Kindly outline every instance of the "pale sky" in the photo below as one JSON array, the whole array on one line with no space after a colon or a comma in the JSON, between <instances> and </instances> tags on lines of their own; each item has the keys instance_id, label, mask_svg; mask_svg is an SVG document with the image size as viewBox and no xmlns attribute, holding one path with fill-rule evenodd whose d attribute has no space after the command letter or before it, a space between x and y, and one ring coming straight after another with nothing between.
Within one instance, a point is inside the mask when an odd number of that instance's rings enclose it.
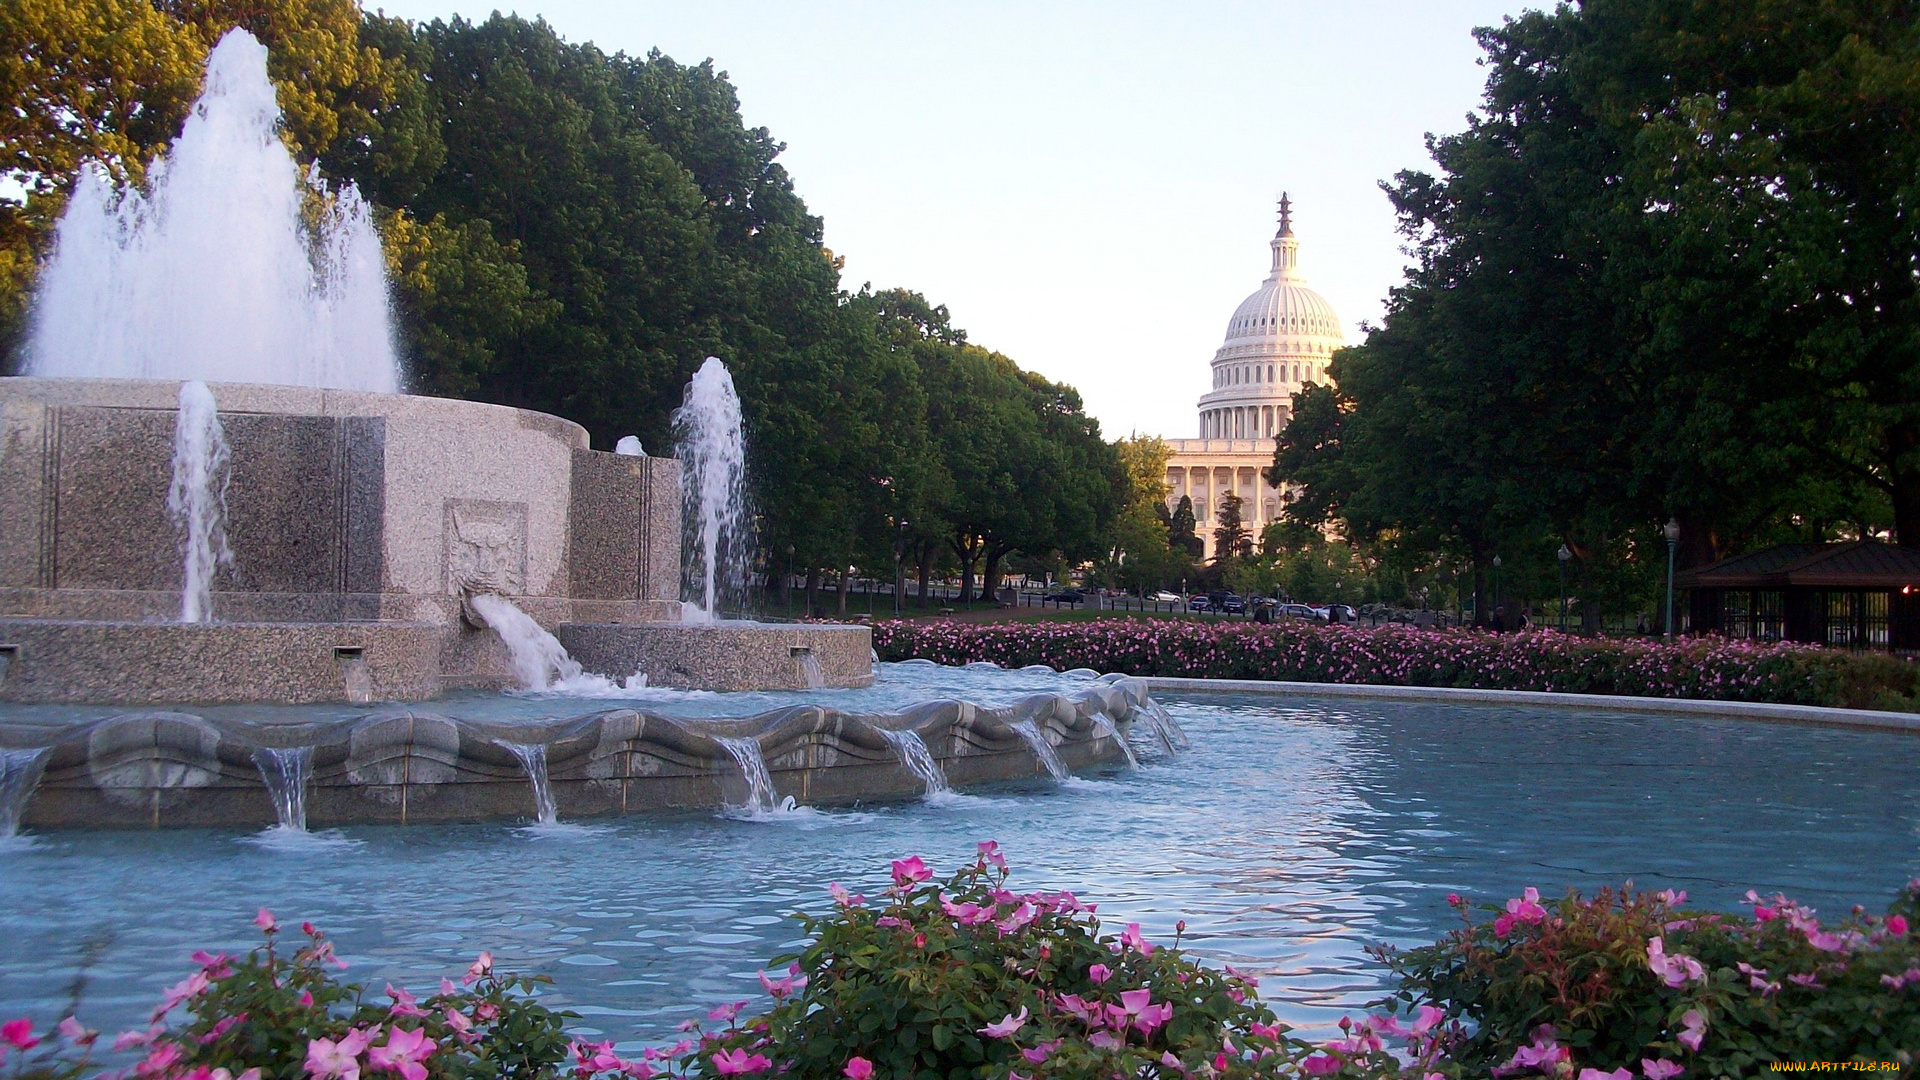
<instances>
[{"instance_id":1,"label":"pale sky","mask_svg":"<svg viewBox=\"0 0 1920 1080\"><path fill-rule=\"evenodd\" d=\"M909 287L946 306L973 342L1004 352L1024 367L1078 387L1109 438L1133 431L1181 438L1197 434L1196 399L1208 389L1208 363L1236 306L1267 274L1277 195L1290 191L1308 282L1340 312L1352 342L1362 321L1375 321L1406 260L1380 182L1404 167L1427 168L1424 134L1460 131L1485 82L1471 30L1540 3L1515 0L1387 0L1147 3L916 3L525 0L519 14L544 17L566 39L639 55L655 47L685 64L711 57L738 89L744 119L787 144L781 159L811 210L824 218L827 246L846 259L845 286ZM386 13L414 19L485 16L491 7L454 0L385 0Z\"/></svg>"}]
</instances>

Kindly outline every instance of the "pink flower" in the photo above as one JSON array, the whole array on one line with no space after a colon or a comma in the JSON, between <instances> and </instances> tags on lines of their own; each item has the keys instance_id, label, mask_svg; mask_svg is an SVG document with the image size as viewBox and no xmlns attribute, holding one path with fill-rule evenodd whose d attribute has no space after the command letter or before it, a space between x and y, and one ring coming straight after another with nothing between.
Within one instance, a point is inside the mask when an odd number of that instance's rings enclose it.
<instances>
[{"instance_id":1,"label":"pink flower","mask_svg":"<svg viewBox=\"0 0 1920 1080\"><path fill-rule=\"evenodd\" d=\"M1154 951L1154 946L1143 938L1140 933L1139 923L1129 923L1120 937L1121 946L1135 949L1143 955L1149 955Z\"/></svg>"},{"instance_id":2,"label":"pink flower","mask_svg":"<svg viewBox=\"0 0 1920 1080\"><path fill-rule=\"evenodd\" d=\"M978 856L981 861L1003 872L1008 869L1008 864L996 841L989 840L978 843Z\"/></svg>"},{"instance_id":3,"label":"pink flower","mask_svg":"<svg viewBox=\"0 0 1920 1080\"><path fill-rule=\"evenodd\" d=\"M874 1064L869 1060L860 1056L854 1056L848 1060L843 1070L844 1075L850 1080L870 1080L874 1073Z\"/></svg>"},{"instance_id":4,"label":"pink flower","mask_svg":"<svg viewBox=\"0 0 1920 1080\"><path fill-rule=\"evenodd\" d=\"M742 1049L737 1048L723 1053L715 1053L709 1057L719 1075L737 1075L764 1071L771 1067L772 1062L766 1057L758 1054L750 1054Z\"/></svg>"},{"instance_id":5,"label":"pink flower","mask_svg":"<svg viewBox=\"0 0 1920 1080\"><path fill-rule=\"evenodd\" d=\"M1538 903L1539 895L1537 888L1529 887L1524 889L1522 897L1509 899L1506 904L1506 911L1513 921L1530 924L1536 924L1544 920L1546 916L1545 909Z\"/></svg>"},{"instance_id":6,"label":"pink flower","mask_svg":"<svg viewBox=\"0 0 1920 1080\"><path fill-rule=\"evenodd\" d=\"M86 1028L73 1016L68 1016L60 1022L56 1029L60 1035L76 1046L91 1046L98 1038L99 1032ZM5 1037L5 1028L0 1026L0 1037ZM9 1037L7 1041L12 1041Z\"/></svg>"},{"instance_id":7,"label":"pink flower","mask_svg":"<svg viewBox=\"0 0 1920 1080\"><path fill-rule=\"evenodd\" d=\"M390 1030L386 1043L369 1051L369 1064L375 1068L397 1070L407 1080L424 1080L428 1072L421 1063L436 1050L437 1046L422 1029L411 1031L395 1027Z\"/></svg>"},{"instance_id":8,"label":"pink flower","mask_svg":"<svg viewBox=\"0 0 1920 1080\"><path fill-rule=\"evenodd\" d=\"M461 979L462 985L471 985L489 973L493 967L494 959L490 951L482 951Z\"/></svg>"},{"instance_id":9,"label":"pink flower","mask_svg":"<svg viewBox=\"0 0 1920 1080\"><path fill-rule=\"evenodd\" d=\"M155 1047L144 1060L135 1066L135 1074L144 1077L163 1074L172 1069L183 1056L181 1048L177 1044L167 1043Z\"/></svg>"},{"instance_id":10,"label":"pink flower","mask_svg":"<svg viewBox=\"0 0 1920 1080\"><path fill-rule=\"evenodd\" d=\"M809 980L801 971L798 964L792 964L787 976L777 981L769 980L765 971L759 972L759 978L767 992L778 1000L806 986Z\"/></svg>"},{"instance_id":11,"label":"pink flower","mask_svg":"<svg viewBox=\"0 0 1920 1080\"><path fill-rule=\"evenodd\" d=\"M1685 902L1687 894L1684 890L1676 891L1669 889L1656 894L1656 898L1669 907L1677 906Z\"/></svg>"},{"instance_id":12,"label":"pink flower","mask_svg":"<svg viewBox=\"0 0 1920 1080\"><path fill-rule=\"evenodd\" d=\"M370 1038L369 1033L356 1028L338 1040L320 1038L309 1041L304 1070L317 1080L325 1080L329 1077L339 1077L343 1080L358 1080L360 1068L359 1055L366 1051Z\"/></svg>"},{"instance_id":13,"label":"pink flower","mask_svg":"<svg viewBox=\"0 0 1920 1080\"><path fill-rule=\"evenodd\" d=\"M1597 1069L1587 1068L1580 1070L1576 1080L1634 1080L1632 1072L1623 1067L1612 1071L1604 1072Z\"/></svg>"},{"instance_id":14,"label":"pink flower","mask_svg":"<svg viewBox=\"0 0 1920 1080\"><path fill-rule=\"evenodd\" d=\"M1684 1068L1679 1064L1663 1059L1642 1059L1640 1064L1643 1076L1648 1080L1671 1080L1683 1074Z\"/></svg>"},{"instance_id":15,"label":"pink flower","mask_svg":"<svg viewBox=\"0 0 1920 1080\"><path fill-rule=\"evenodd\" d=\"M893 860L892 865L892 874L896 886L903 889L915 883L927 881L932 877L932 873L920 856L915 855L902 860Z\"/></svg>"},{"instance_id":16,"label":"pink flower","mask_svg":"<svg viewBox=\"0 0 1920 1080\"><path fill-rule=\"evenodd\" d=\"M390 1015L396 1017L418 1017L428 1015L427 1011L418 1007L415 996L403 988L398 988L388 983L385 989L388 996L395 1003L390 1010Z\"/></svg>"},{"instance_id":17,"label":"pink flower","mask_svg":"<svg viewBox=\"0 0 1920 1080\"><path fill-rule=\"evenodd\" d=\"M1062 1010L1073 1016L1091 1028L1099 1028L1105 1025L1105 1011L1102 1005L1084 1000L1079 995L1067 994L1058 996L1056 1002Z\"/></svg>"},{"instance_id":18,"label":"pink flower","mask_svg":"<svg viewBox=\"0 0 1920 1080\"><path fill-rule=\"evenodd\" d=\"M1101 1049L1121 1049L1125 1044L1123 1037L1107 1030L1099 1030L1092 1033L1088 1038L1089 1044Z\"/></svg>"},{"instance_id":19,"label":"pink flower","mask_svg":"<svg viewBox=\"0 0 1920 1080\"><path fill-rule=\"evenodd\" d=\"M1888 917L1885 926L1888 934L1898 937L1905 937L1909 932L1909 922L1904 916L1894 915Z\"/></svg>"},{"instance_id":20,"label":"pink flower","mask_svg":"<svg viewBox=\"0 0 1920 1080\"><path fill-rule=\"evenodd\" d=\"M1107 1007L1109 1023L1117 1030L1132 1026L1140 1030L1143 1036L1150 1037L1153 1030L1167 1022L1170 1017L1172 1007L1170 1003L1155 1005L1151 1003L1152 992L1149 988L1122 992L1121 1005Z\"/></svg>"},{"instance_id":21,"label":"pink flower","mask_svg":"<svg viewBox=\"0 0 1920 1080\"><path fill-rule=\"evenodd\" d=\"M1023 1005L1018 1015L1008 1014L1001 1021L990 1024L978 1030L980 1034L993 1038L1007 1038L1024 1026L1029 1017L1028 1009Z\"/></svg>"},{"instance_id":22,"label":"pink flower","mask_svg":"<svg viewBox=\"0 0 1920 1080\"><path fill-rule=\"evenodd\" d=\"M1096 963L1090 966L1087 973L1090 980L1096 984L1103 984L1112 974L1111 969L1105 965Z\"/></svg>"},{"instance_id":23,"label":"pink flower","mask_svg":"<svg viewBox=\"0 0 1920 1080\"><path fill-rule=\"evenodd\" d=\"M0 1039L20 1050L30 1049L41 1042L40 1038L32 1036L32 1024L30 1019L24 1017L0 1024Z\"/></svg>"},{"instance_id":24,"label":"pink flower","mask_svg":"<svg viewBox=\"0 0 1920 1080\"><path fill-rule=\"evenodd\" d=\"M1003 919L997 921L995 925L1002 935L1015 933L1037 917L1038 912L1031 903L1022 902Z\"/></svg>"},{"instance_id":25,"label":"pink flower","mask_svg":"<svg viewBox=\"0 0 1920 1080\"><path fill-rule=\"evenodd\" d=\"M1322 1054L1317 1054L1304 1059L1301 1063L1302 1071L1308 1075L1316 1076L1329 1075L1339 1071L1343 1065L1340 1059ZM1223 1065L1217 1063L1217 1069L1224 1069Z\"/></svg>"},{"instance_id":26,"label":"pink flower","mask_svg":"<svg viewBox=\"0 0 1920 1080\"><path fill-rule=\"evenodd\" d=\"M1664 950L1664 940L1660 937L1648 938L1648 966L1653 973L1660 976L1668 987L1677 988L1689 981L1698 981L1706 979L1704 969L1696 959L1682 954L1667 955Z\"/></svg>"},{"instance_id":27,"label":"pink flower","mask_svg":"<svg viewBox=\"0 0 1920 1080\"><path fill-rule=\"evenodd\" d=\"M267 933L275 933L278 928L276 919L267 908L261 907L258 911L254 922L258 928Z\"/></svg>"},{"instance_id":28,"label":"pink flower","mask_svg":"<svg viewBox=\"0 0 1920 1080\"><path fill-rule=\"evenodd\" d=\"M991 921L996 913L993 905L979 905L971 903L955 904L941 895L940 902L943 911L962 925L978 925Z\"/></svg>"},{"instance_id":29,"label":"pink flower","mask_svg":"<svg viewBox=\"0 0 1920 1080\"><path fill-rule=\"evenodd\" d=\"M1706 1016L1698 1010L1688 1010L1682 1017L1682 1030L1677 1036L1678 1041L1692 1051L1698 1052L1704 1040L1707 1024Z\"/></svg>"},{"instance_id":30,"label":"pink flower","mask_svg":"<svg viewBox=\"0 0 1920 1080\"><path fill-rule=\"evenodd\" d=\"M162 1027L155 1025L144 1032L132 1031L123 1032L116 1036L112 1046L115 1051L123 1051L152 1043L163 1031Z\"/></svg>"},{"instance_id":31,"label":"pink flower","mask_svg":"<svg viewBox=\"0 0 1920 1080\"><path fill-rule=\"evenodd\" d=\"M1036 1065L1043 1064L1063 1043L1064 1039L1054 1039L1021 1051L1022 1056L1028 1063Z\"/></svg>"},{"instance_id":32,"label":"pink flower","mask_svg":"<svg viewBox=\"0 0 1920 1080\"><path fill-rule=\"evenodd\" d=\"M829 884L829 891L837 904L842 907L854 907L863 905L866 899L864 895L852 894L838 883L834 882Z\"/></svg>"},{"instance_id":33,"label":"pink flower","mask_svg":"<svg viewBox=\"0 0 1920 1080\"><path fill-rule=\"evenodd\" d=\"M1532 1045L1519 1047L1509 1061L1494 1071L1501 1074L1533 1069L1550 1075L1555 1073L1559 1063L1570 1061L1570 1053L1567 1048L1557 1045L1552 1025L1541 1025L1534 1031Z\"/></svg>"}]
</instances>

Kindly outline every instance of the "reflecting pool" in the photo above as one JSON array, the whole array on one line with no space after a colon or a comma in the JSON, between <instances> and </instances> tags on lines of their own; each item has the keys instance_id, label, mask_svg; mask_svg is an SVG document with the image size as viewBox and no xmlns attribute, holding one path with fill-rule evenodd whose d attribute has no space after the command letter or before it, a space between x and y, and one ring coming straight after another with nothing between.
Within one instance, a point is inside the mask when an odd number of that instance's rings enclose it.
<instances>
[{"instance_id":1,"label":"reflecting pool","mask_svg":"<svg viewBox=\"0 0 1920 1080\"><path fill-rule=\"evenodd\" d=\"M611 820L541 829L493 825L355 828L283 844L232 831L64 832L27 837L0 853L0 1013L58 1019L79 980L83 1020L109 1030L140 1025L163 987L184 976L194 948L246 949L257 907L331 931L359 981L431 990L487 947L505 969L551 975L550 1003L582 1013L577 1031L629 1045L666 1039L678 1021L721 1001L760 997L756 971L799 941L789 911L826 908L828 881L877 892L891 858L920 853L941 873L969 858L977 840L997 838L1013 863L1017 888L1074 889L1114 927L1136 920L1158 941L1185 918L1189 948L1261 975L1264 995L1285 1020L1316 1030L1381 992L1380 974L1362 951L1371 942L1424 943L1454 924L1446 893L1497 902L1531 884L1550 894L1620 882L1687 889L1694 903L1731 910L1748 888L1783 892L1832 913L1858 902L1879 910L1920 867L1920 740L1912 736L1732 720L1503 707L1169 694L1161 698L1192 738L1192 750L1170 760L1136 737L1141 769L975 790L965 797L738 820L710 813ZM841 694L991 697L1075 686L1076 676L886 665L879 689ZM709 712L718 705L832 698L813 695L760 695L652 700L644 708ZM586 711L579 702L515 698L497 707L533 716Z\"/></svg>"}]
</instances>

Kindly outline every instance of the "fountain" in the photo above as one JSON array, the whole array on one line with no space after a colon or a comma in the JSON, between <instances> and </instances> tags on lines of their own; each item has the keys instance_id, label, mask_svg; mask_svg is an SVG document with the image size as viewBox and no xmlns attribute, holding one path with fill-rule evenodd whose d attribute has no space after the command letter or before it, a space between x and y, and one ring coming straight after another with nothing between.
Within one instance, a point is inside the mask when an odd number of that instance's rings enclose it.
<instances>
[{"instance_id":1,"label":"fountain","mask_svg":"<svg viewBox=\"0 0 1920 1080\"><path fill-rule=\"evenodd\" d=\"M497 744L508 750L519 760L531 786L536 823L543 826L552 826L558 824L558 811L549 780L545 743L520 743L501 740Z\"/></svg>"},{"instance_id":2,"label":"fountain","mask_svg":"<svg viewBox=\"0 0 1920 1080\"><path fill-rule=\"evenodd\" d=\"M233 562L225 531L225 503L230 474L230 457L213 395L204 382L192 381L181 383L175 433L171 483L167 501L168 516L185 532L182 544L184 559L180 622L199 623L212 621L213 576L218 567Z\"/></svg>"},{"instance_id":3,"label":"fountain","mask_svg":"<svg viewBox=\"0 0 1920 1080\"><path fill-rule=\"evenodd\" d=\"M1125 737L1118 729L1113 720L1102 713L1095 713L1090 718L1096 729L1105 737L1109 739L1118 747L1127 763L1129 768L1138 768L1140 763L1137 755Z\"/></svg>"},{"instance_id":4,"label":"fountain","mask_svg":"<svg viewBox=\"0 0 1920 1080\"><path fill-rule=\"evenodd\" d=\"M40 780L48 750L44 747L0 750L0 840L17 835L26 805Z\"/></svg>"},{"instance_id":5,"label":"fountain","mask_svg":"<svg viewBox=\"0 0 1920 1080\"><path fill-rule=\"evenodd\" d=\"M273 804L278 829L295 832L307 832L306 795L311 775L313 751L311 746L292 747L262 747L255 749L252 756Z\"/></svg>"},{"instance_id":6,"label":"fountain","mask_svg":"<svg viewBox=\"0 0 1920 1080\"><path fill-rule=\"evenodd\" d=\"M912 730L893 730L881 729L881 733L897 752L903 765L925 785L925 798L935 799L950 792L951 788L943 770L918 733Z\"/></svg>"},{"instance_id":7,"label":"fountain","mask_svg":"<svg viewBox=\"0 0 1920 1080\"><path fill-rule=\"evenodd\" d=\"M745 453L741 407L729 372L718 358L708 357L689 382L682 407L675 411L676 454L684 471L683 521L691 556L686 563L690 608L682 614L689 621L711 622L719 619L723 602L732 601L737 610L750 563L749 513L745 490Z\"/></svg>"},{"instance_id":8,"label":"fountain","mask_svg":"<svg viewBox=\"0 0 1920 1080\"><path fill-rule=\"evenodd\" d=\"M695 372L674 420L680 458L648 457L630 436L612 454L592 449L585 429L559 417L494 405L400 394L377 237L359 194L302 174L279 140L264 48L235 30L210 55L206 91L146 191L120 191L90 172L63 218L36 303L23 376L0 379L0 696L15 711L58 702L126 707L97 720L43 723L0 712L6 768L0 779L0 825L253 825L271 802L279 824L471 820L524 814L524 793L500 779L505 745L535 786L541 820L726 802L719 777L745 774L753 812L772 811L774 783L812 805L920 792L942 768L957 784L1032 774L1034 754L1056 775L1115 755L1088 716L1135 717L1147 700L1143 683L1106 683L996 711L945 701L882 717L802 705L715 724L620 707L516 728L394 703L480 693L633 700L671 688L732 691L861 688L875 679L869 628L738 620L751 549L740 403L724 363L711 357ZM299 747L279 724L159 709L183 705L361 706L296 714ZM907 787L887 731L905 726L948 749Z\"/></svg>"},{"instance_id":9,"label":"fountain","mask_svg":"<svg viewBox=\"0 0 1920 1080\"><path fill-rule=\"evenodd\" d=\"M1070 773L1054 747L1039 728L1036 722L1030 719L1022 719L1009 722L1008 726L1029 746L1035 759L1054 780L1066 780Z\"/></svg>"}]
</instances>

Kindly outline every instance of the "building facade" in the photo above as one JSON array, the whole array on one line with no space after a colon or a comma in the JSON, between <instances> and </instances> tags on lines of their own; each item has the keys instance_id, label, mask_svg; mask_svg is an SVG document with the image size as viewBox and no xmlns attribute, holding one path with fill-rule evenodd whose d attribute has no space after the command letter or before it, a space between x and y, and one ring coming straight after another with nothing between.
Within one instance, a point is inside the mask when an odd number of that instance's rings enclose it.
<instances>
[{"instance_id":1,"label":"building facade","mask_svg":"<svg viewBox=\"0 0 1920 1080\"><path fill-rule=\"evenodd\" d=\"M1345 344L1341 322L1328 301L1309 288L1300 269L1299 242L1293 233L1290 198L1283 194L1279 206L1279 228L1271 243L1271 274L1234 310L1223 343L1212 358L1212 389L1199 399L1199 438L1165 440L1173 453L1168 465L1169 509L1190 496L1208 559L1216 555L1212 533L1222 500L1230 492L1241 496L1243 523L1256 539L1266 525L1278 520L1284 494L1260 475L1272 462L1276 437L1290 419L1292 396L1311 383L1324 383L1331 354Z\"/></svg>"}]
</instances>

